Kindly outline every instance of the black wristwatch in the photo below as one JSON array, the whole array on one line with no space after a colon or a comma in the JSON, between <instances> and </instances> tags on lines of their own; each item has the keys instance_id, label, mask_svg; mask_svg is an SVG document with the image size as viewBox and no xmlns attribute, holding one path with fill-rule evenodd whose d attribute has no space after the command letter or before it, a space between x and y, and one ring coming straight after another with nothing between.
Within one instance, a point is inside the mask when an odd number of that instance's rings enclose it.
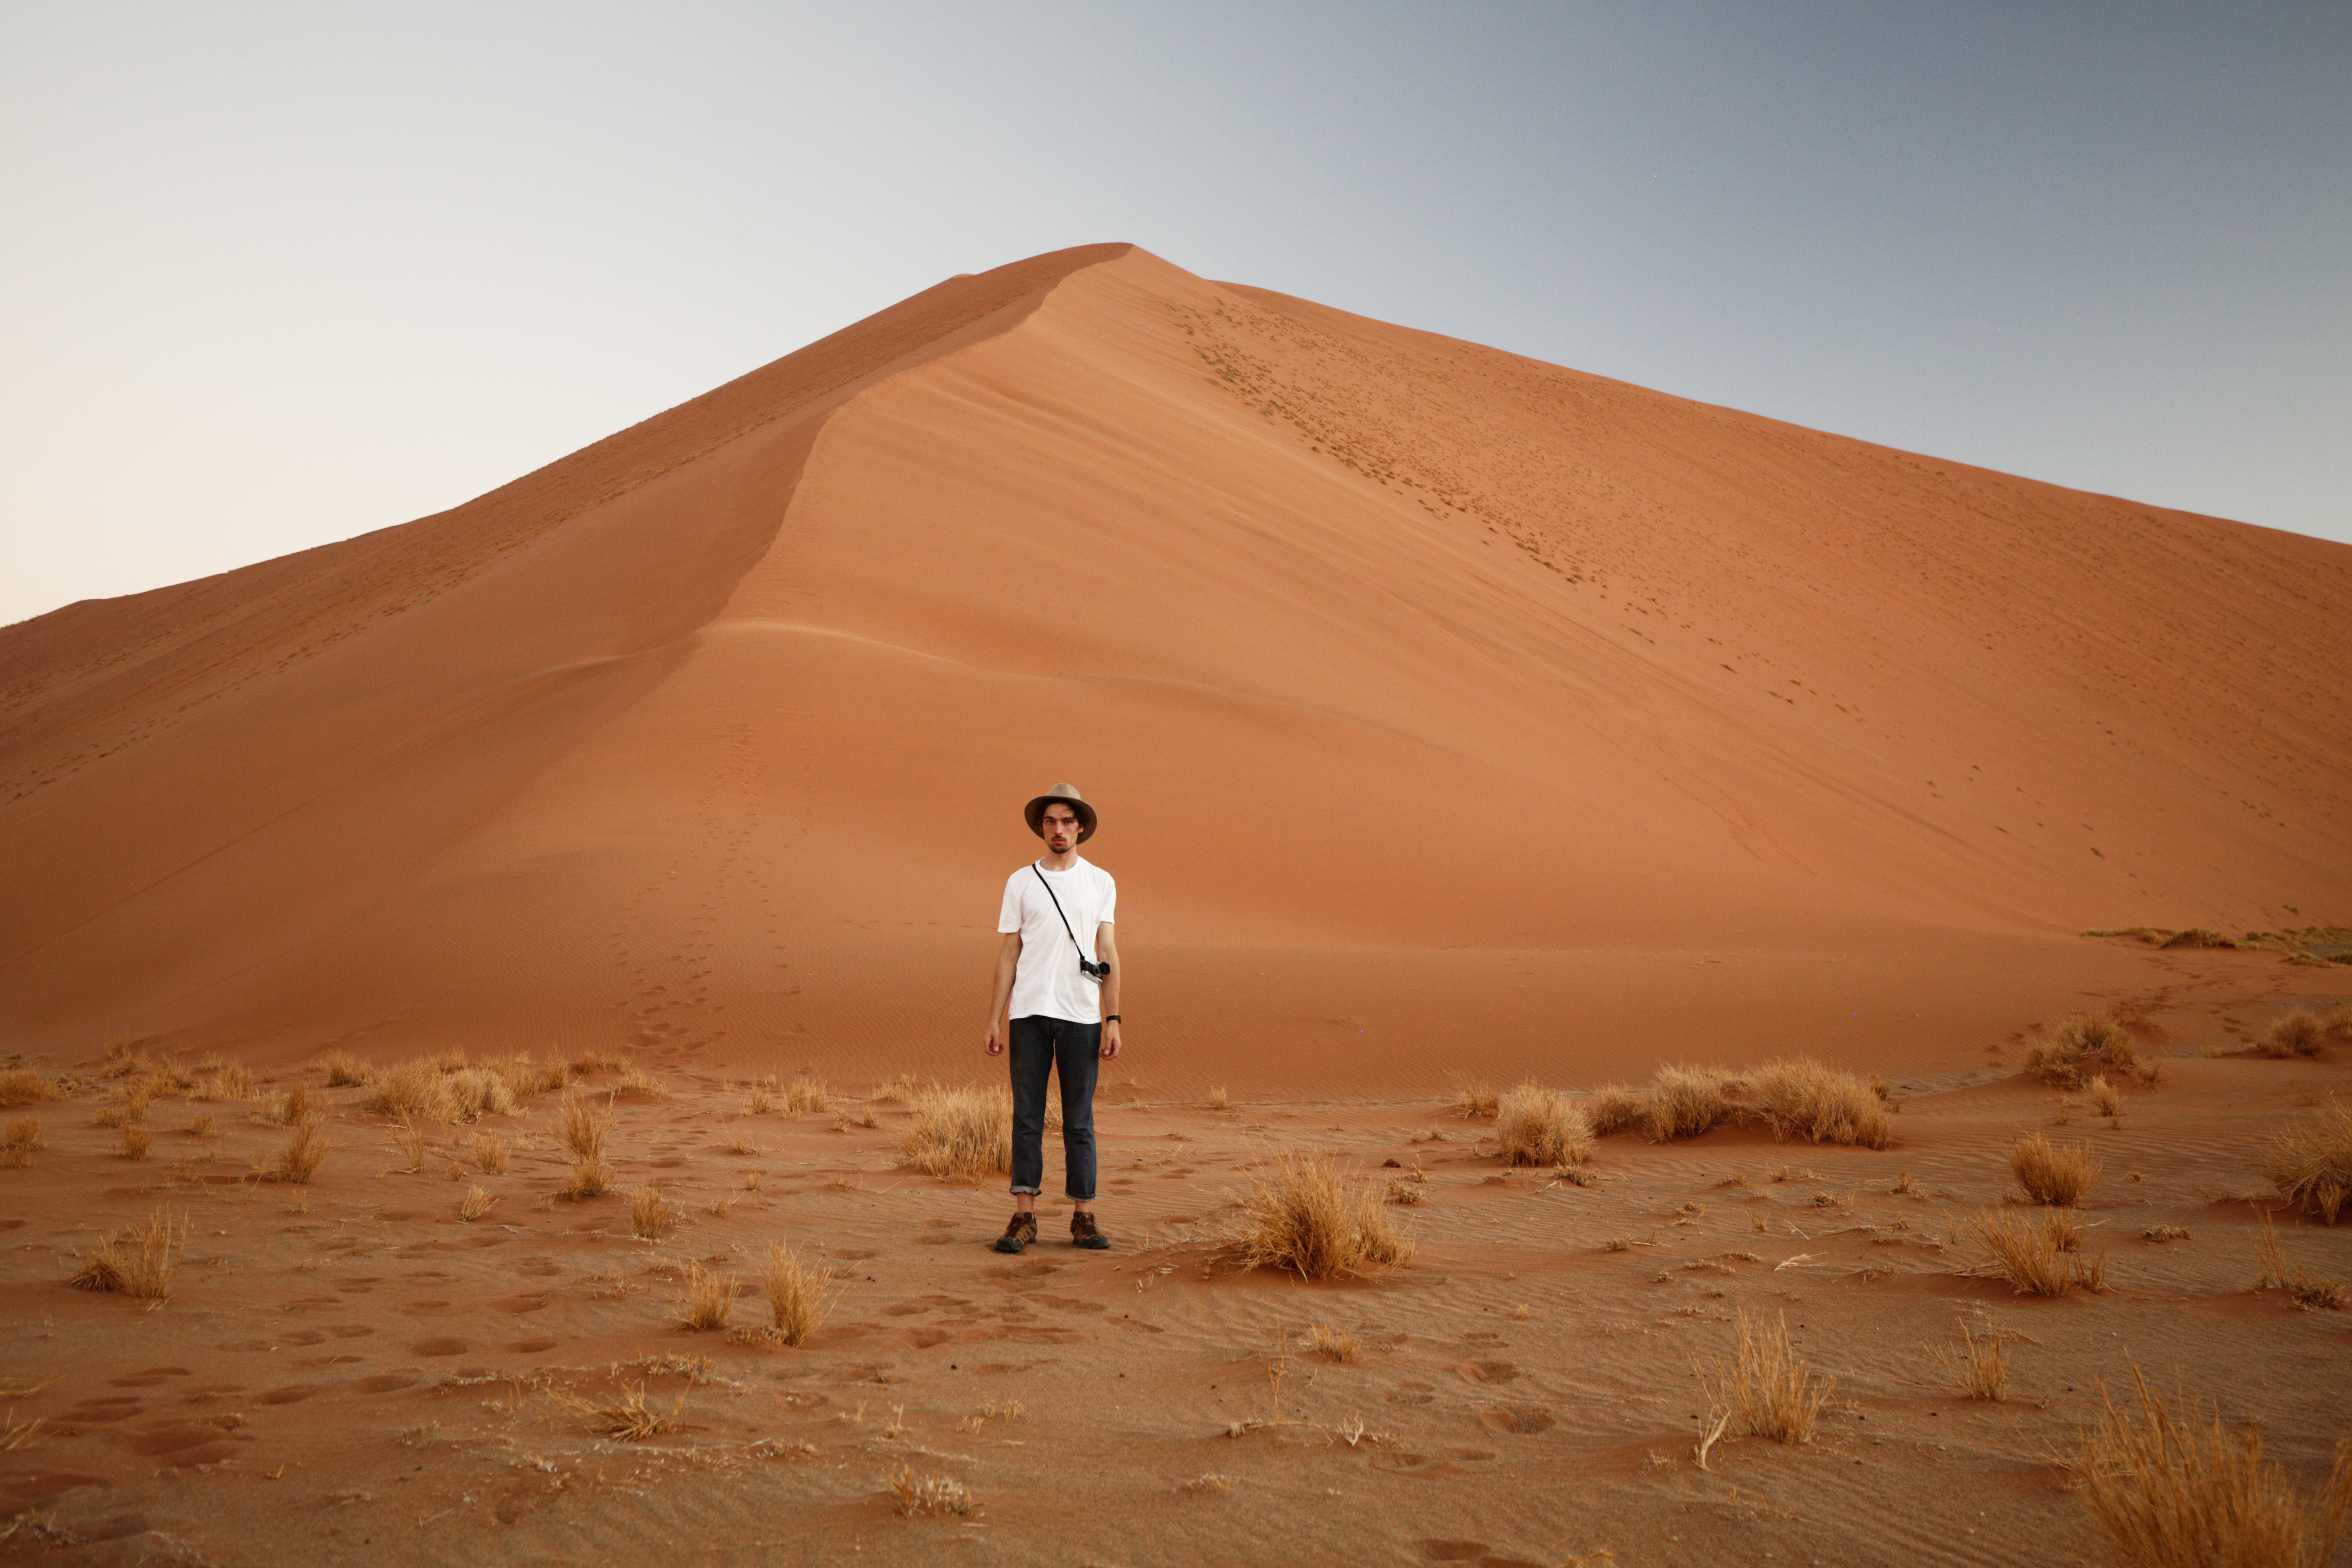
<instances>
[{"instance_id":1,"label":"black wristwatch","mask_svg":"<svg viewBox=\"0 0 2352 1568\"><path fill-rule=\"evenodd\" d=\"M1107 1015L1102 1021L1106 1023L1118 1022L1122 1022L1121 1016L1114 1014L1115 1015Z\"/></svg>"}]
</instances>

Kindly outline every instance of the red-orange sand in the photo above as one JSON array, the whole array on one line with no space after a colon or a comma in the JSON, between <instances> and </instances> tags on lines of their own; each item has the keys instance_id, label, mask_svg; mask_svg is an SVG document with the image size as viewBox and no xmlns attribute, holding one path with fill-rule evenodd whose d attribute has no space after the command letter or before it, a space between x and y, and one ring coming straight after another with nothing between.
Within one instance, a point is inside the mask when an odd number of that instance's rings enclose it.
<instances>
[{"instance_id":1,"label":"red-orange sand","mask_svg":"<svg viewBox=\"0 0 2352 1568\"><path fill-rule=\"evenodd\" d=\"M0 1556L99 1562L1409 1563L2076 1563L2105 1550L2063 1465L2096 1393L2135 1366L2241 1420L2306 1485L2347 1427L2347 1320L2252 1290L2265 1138L2344 1086L2345 1042L2307 1061L2232 1055L2289 1005L2352 998L2352 967L2081 936L2084 927L2280 928L2352 919L2352 549L1912 457L1192 276L1132 247L1105 245L961 277L453 511L232 574L0 628L0 1063L81 1075L37 1114L45 1146L0 1176ZM1017 1261L989 1253L1004 1194L901 1171L902 1109L866 1100L891 1074L973 1079L1001 881L1034 852L1018 804L1068 778L1104 811L1089 856L1118 876L1129 1050L1105 1080L1106 1256L1048 1245ZM244 1100L155 1100L143 1163L103 1124L108 1042L324 1091L318 1053L617 1053L671 1089L619 1104L615 1186L662 1185L683 1221L657 1242L630 1237L624 1197L562 1198L548 1096L486 1123L515 1145L509 1173L417 1172L352 1089L325 1093L331 1152L307 1189L246 1178L287 1136ZM1591 1187L1506 1171L1444 1097L1465 1079L1590 1087L1679 1059L1739 1066L1801 1051L1885 1075L1906 1101L1885 1152L1779 1145L1753 1126L1672 1145L1605 1139ZM1271 1153L1321 1147L1381 1181L1421 1161L1412 1266L1317 1287L1235 1265L1230 1195ZM2105 1168L2084 1215L2110 1289L2042 1301L1971 1273L1970 1219L2003 1195L2010 1141L2032 1128L2093 1143ZM1702 1391L1741 1307L1779 1313L1835 1393L1811 1444L1732 1438L1697 1463ZM828 1325L798 1351L732 1343L669 1321L688 1259L745 1272L776 1237L848 1271ZM2163 1073L2113 1127L2015 1074L2022 1029L2094 1005L2118 1009ZM163 1306L68 1289L77 1253L161 1205L188 1223L188 1260ZM1967 1323L2015 1335L2011 1401L1963 1400L1936 1359ZM740 1079L811 1069L876 1122L747 1113ZM592 1436L566 1403L643 1384L682 1425L640 1444ZM2352 1281L2344 1232L2280 1214L2290 1264ZM967 1488L971 1512L901 1518L885 1490L900 1471ZM1358 1336L1359 1362L1320 1361L1300 1341L1317 1323Z\"/></svg>"}]
</instances>

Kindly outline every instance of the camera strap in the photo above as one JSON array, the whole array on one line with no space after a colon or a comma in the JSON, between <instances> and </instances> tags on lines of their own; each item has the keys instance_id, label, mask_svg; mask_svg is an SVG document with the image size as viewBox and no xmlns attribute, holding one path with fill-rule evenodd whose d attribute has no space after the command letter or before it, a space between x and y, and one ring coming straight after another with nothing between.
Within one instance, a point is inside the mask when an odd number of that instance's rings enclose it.
<instances>
[{"instance_id":1,"label":"camera strap","mask_svg":"<svg viewBox=\"0 0 2352 1568\"><path fill-rule=\"evenodd\" d=\"M1075 934L1050 883L1044 877L1041 868L1033 861L1032 870L1049 896L1077 954L1080 969L1088 978L1098 983L1108 974L1108 963L1090 963L1082 946L1076 942Z\"/></svg>"}]
</instances>

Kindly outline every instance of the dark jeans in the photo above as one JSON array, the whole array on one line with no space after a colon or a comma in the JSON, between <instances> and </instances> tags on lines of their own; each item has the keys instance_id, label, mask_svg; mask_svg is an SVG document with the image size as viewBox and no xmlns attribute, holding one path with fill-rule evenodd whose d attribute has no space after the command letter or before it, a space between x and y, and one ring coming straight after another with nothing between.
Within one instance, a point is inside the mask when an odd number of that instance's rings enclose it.
<instances>
[{"instance_id":1,"label":"dark jeans","mask_svg":"<svg viewBox=\"0 0 2352 1568\"><path fill-rule=\"evenodd\" d=\"M1093 1110L1102 1026L1080 1024L1051 1016L1033 1016L1012 1019L1009 1029L1009 1062L1013 1105L1011 1193L1038 1194L1043 1178L1042 1142L1049 1071L1059 1079L1067 1196L1087 1202L1096 1197L1096 1147Z\"/></svg>"}]
</instances>

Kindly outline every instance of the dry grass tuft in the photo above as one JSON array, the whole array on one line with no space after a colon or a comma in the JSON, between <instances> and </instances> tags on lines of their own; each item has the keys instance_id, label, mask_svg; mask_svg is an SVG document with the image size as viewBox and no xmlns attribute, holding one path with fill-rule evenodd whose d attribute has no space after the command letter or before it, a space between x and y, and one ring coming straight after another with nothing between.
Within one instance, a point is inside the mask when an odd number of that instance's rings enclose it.
<instances>
[{"instance_id":1,"label":"dry grass tuft","mask_svg":"<svg viewBox=\"0 0 2352 1568\"><path fill-rule=\"evenodd\" d=\"M2268 1211L2262 1212L2263 1234L2259 1246L2260 1271L2252 1288L2258 1291L2275 1288L2285 1291L2298 1310L2342 1310L2352 1302L2342 1286L2332 1280L2312 1275L2298 1266L2290 1273L2279 1244L2276 1228Z\"/></svg>"},{"instance_id":2,"label":"dry grass tuft","mask_svg":"<svg viewBox=\"0 0 2352 1568\"><path fill-rule=\"evenodd\" d=\"M15 1118L0 1134L0 1168L20 1168L29 1164L34 1153L47 1146L41 1136L41 1123L38 1116L29 1114Z\"/></svg>"},{"instance_id":3,"label":"dry grass tuft","mask_svg":"<svg viewBox=\"0 0 2352 1568\"><path fill-rule=\"evenodd\" d=\"M1458 1113L1465 1118L1493 1118L1499 1113L1499 1097L1492 1086L1483 1083L1475 1083L1462 1088L1457 1093L1454 1103Z\"/></svg>"},{"instance_id":4,"label":"dry grass tuft","mask_svg":"<svg viewBox=\"0 0 2352 1568\"><path fill-rule=\"evenodd\" d=\"M679 1305L677 1321L688 1328L699 1331L719 1330L725 1328L740 1285L735 1276L706 1268L701 1263L690 1261L686 1265L686 1294Z\"/></svg>"},{"instance_id":5,"label":"dry grass tuft","mask_svg":"<svg viewBox=\"0 0 2352 1568\"><path fill-rule=\"evenodd\" d=\"M316 1173L329 1150L329 1144L315 1121L304 1121L297 1123L269 1173L273 1180L294 1184L307 1184Z\"/></svg>"},{"instance_id":6,"label":"dry grass tuft","mask_svg":"<svg viewBox=\"0 0 2352 1568\"><path fill-rule=\"evenodd\" d=\"M773 1319L766 1336L785 1345L798 1347L823 1321L831 1308L827 1289L834 1276L830 1267L809 1268L787 1245L771 1240L761 1264L761 1288Z\"/></svg>"},{"instance_id":7,"label":"dry grass tuft","mask_svg":"<svg viewBox=\"0 0 2352 1568\"><path fill-rule=\"evenodd\" d=\"M2101 1166L2087 1143L2068 1150L2054 1146L2037 1131L2017 1142L2009 1158L2012 1174L2032 1203L2062 1207L2074 1207L2097 1179Z\"/></svg>"},{"instance_id":8,"label":"dry grass tuft","mask_svg":"<svg viewBox=\"0 0 2352 1568\"><path fill-rule=\"evenodd\" d=\"M2272 1139L2265 1154L2264 1172L2284 1199L2333 1225L2352 1195L2352 1104L2332 1098L2312 1115L2299 1120Z\"/></svg>"},{"instance_id":9,"label":"dry grass tuft","mask_svg":"<svg viewBox=\"0 0 2352 1568\"><path fill-rule=\"evenodd\" d=\"M877 1103L898 1104L909 1102L917 1091L911 1076L902 1073L878 1086L871 1097Z\"/></svg>"},{"instance_id":10,"label":"dry grass tuft","mask_svg":"<svg viewBox=\"0 0 2352 1568\"><path fill-rule=\"evenodd\" d=\"M644 1440L674 1430L682 1413L685 1395L680 1394L667 1412L657 1411L647 1405L642 1383L622 1397L600 1403L559 1394L559 1401L574 1414L591 1434L625 1441Z\"/></svg>"},{"instance_id":11,"label":"dry grass tuft","mask_svg":"<svg viewBox=\"0 0 2352 1568\"><path fill-rule=\"evenodd\" d=\"M820 1113L831 1109L832 1098L828 1088L822 1079L810 1077L797 1077L782 1089L782 1108L787 1114Z\"/></svg>"},{"instance_id":12,"label":"dry grass tuft","mask_svg":"<svg viewBox=\"0 0 2352 1568\"><path fill-rule=\"evenodd\" d=\"M626 1066L626 1059L617 1051L610 1049L591 1050L577 1058L571 1064L571 1070L576 1074L590 1074L602 1071L619 1071Z\"/></svg>"},{"instance_id":13,"label":"dry grass tuft","mask_svg":"<svg viewBox=\"0 0 2352 1568\"><path fill-rule=\"evenodd\" d=\"M369 1080L368 1092L361 1101L364 1110L400 1121L413 1121L419 1118L442 1121L455 1121L454 1110L440 1071L431 1061L410 1059L379 1070Z\"/></svg>"},{"instance_id":14,"label":"dry grass tuft","mask_svg":"<svg viewBox=\"0 0 2352 1568\"><path fill-rule=\"evenodd\" d=\"M1309 1279L1353 1275L1409 1260L1412 1248L1398 1231L1372 1184L1346 1175L1328 1154L1291 1152L1277 1156L1270 1170L1256 1176L1240 1202L1246 1227L1239 1241L1248 1265L1294 1270Z\"/></svg>"},{"instance_id":15,"label":"dry grass tuft","mask_svg":"<svg viewBox=\"0 0 2352 1568\"><path fill-rule=\"evenodd\" d=\"M497 1133L478 1131L469 1141L469 1152L476 1168L485 1173L505 1173L509 1168L509 1148L504 1139Z\"/></svg>"},{"instance_id":16,"label":"dry grass tuft","mask_svg":"<svg viewBox=\"0 0 2352 1568\"><path fill-rule=\"evenodd\" d=\"M1337 1363L1352 1364L1361 1361L1362 1348L1360 1341L1354 1334L1318 1324L1309 1327L1309 1343L1313 1352Z\"/></svg>"},{"instance_id":17,"label":"dry grass tuft","mask_svg":"<svg viewBox=\"0 0 2352 1568\"><path fill-rule=\"evenodd\" d=\"M576 1162L597 1163L602 1163L614 1118L608 1099L601 1108L591 1096L572 1093L561 1102L554 1131L558 1141Z\"/></svg>"},{"instance_id":18,"label":"dry grass tuft","mask_svg":"<svg viewBox=\"0 0 2352 1568\"><path fill-rule=\"evenodd\" d=\"M1588 1096L1583 1107L1589 1127L1595 1136L1606 1136L1646 1121L1648 1110L1646 1100L1635 1090L1612 1084Z\"/></svg>"},{"instance_id":19,"label":"dry grass tuft","mask_svg":"<svg viewBox=\"0 0 2352 1568\"><path fill-rule=\"evenodd\" d=\"M776 1109L777 1103L772 1081L756 1081L747 1086L746 1095L741 1109L744 1115L758 1115L770 1113Z\"/></svg>"},{"instance_id":20,"label":"dry grass tuft","mask_svg":"<svg viewBox=\"0 0 2352 1568\"><path fill-rule=\"evenodd\" d=\"M152 1133L143 1124L134 1122L123 1127L118 1149L122 1157L134 1162L146 1160L152 1144Z\"/></svg>"},{"instance_id":21,"label":"dry grass tuft","mask_svg":"<svg viewBox=\"0 0 2352 1568\"><path fill-rule=\"evenodd\" d=\"M1870 1081L1810 1059L1770 1062L1751 1075L1748 1083L1759 1110L1780 1140L1801 1136L1814 1143L1825 1142L1883 1149L1890 1140L1892 1120L1885 1099Z\"/></svg>"},{"instance_id":22,"label":"dry grass tuft","mask_svg":"<svg viewBox=\"0 0 2352 1568\"><path fill-rule=\"evenodd\" d=\"M2133 1073L2138 1065L2136 1047L2127 1030L2118 1021L2103 1015L2074 1016L2038 1034L2029 1046L2024 1070L2061 1089L2080 1089L2093 1071L2120 1074Z\"/></svg>"},{"instance_id":23,"label":"dry grass tuft","mask_svg":"<svg viewBox=\"0 0 2352 1568\"><path fill-rule=\"evenodd\" d=\"M1501 1095L1496 1115L1498 1151L1507 1165L1582 1165L1591 1157L1592 1138L1581 1110L1570 1099L1526 1081Z\"/></svg>"},{"instance_id":24,"label":"dry grass tuft","mask_svg":"<svg viewBox=\"0 0 2352 1568\"><path fill-rule=\"evenodd\" d=\"M934 1176L973 1178L1010 1170L1012 1101L1009 1087L998 1086L950 1088L934 1085L917 1093L910 1103L911 1121L902 1138L903 1163Z\"/></svg>"},{"instance_id":25,"label":"dry grass tuft","mask_svg":"<svg viewBox=\"0 0 2352 1568\"><path fill-rule=\"evenodd\" d=\"M965 1515L971 1511L971 1502L968 1489L960 1482L947 1477L917 1477L908 1464L887 1480L887 1489L898 1512L907 1516L948 1513Z\"/></svg>"},{"instance_id":26,"label":"dry grass tuft","mask_svg":"<svg viewBox=\"0 0 2352 1568\"><path fill-rule=\"evenodd\" d=\"M209 1058L195 1089L196 1097L206 1100L247 1101L257 1098L258 1089L253 1072L242 1063L225 1062L216 1057Z\"/></svg>"},{"instance_id":27,"label":"dry grass tuft","mask_svg":"<svg viewBox=\"0 0 2352 1568\"><path fill-rule=\"evenodd\" d=\"M0 1069L0 1108L12 1108L38 1101L64 1099L63 1091L37 1070L22 1068Z\"/></svg>"},{"instance_id":28,"label":"dry grass tuft","mask_svg":"<svg viewBox=\"0 0 2352 1568\"><path fill-rule=\"evenodd\" d=\"M1422 1186L1413 1182L1399 1178L1391 1178L1386 1186L1387 1202L1401 1206L1416 1206L1423 1203L1425 1194Z\"/></svg>"},{"instance_id":29,"label":"dry grass tuft","mask_svg":"<svg viewBox=\"0 0 2352 1568\"><path fill-rule=\"evenodd\" d=\"M648 1185L634 1189L629 1194L629 1211L632 1235L641 1239L656 1240L671 1227L674 1218L671 1206L657 1188Z\"/></svg>"},{"instance_id":30,"label":"dry grass tuft","mask_svg":"<svg viewBox=\"0 0 2352 1568\"><path fill-rule=\"evenodd\" d=\"M2004 1399L2008 1367L2008 1334L1994 1330L1979 1340L1967 1322L1963 1322L1963 1345L1957 1352L1946 1346L1937 1346L1936 1356L1960 1390L1974 1399L1997 1403Z\"/></svg>"},{"instance_id":31,"label":"dry grass tuft","mask_svg":"<svg viewBox=\"0 0 2352 1568\"><path fill-rule=\"evenodd\" d=\"M1229 1108L1230 1100L1227 1088L1223 1085L1212 1085L1207 1091L1207 1103L1210 1109L1222 1111Z\"/></svg>"},{"instance_id":32,"label":"dry grass tuft","mask_svg":"<svg viewBox=\"0 0 2352 1568\"><path fill-rule=\"evenodd\" d=\"M2135 1367L2138 1411L2119 1411L2103 1384L2100 1426L2084 1436L2077 1462L2084 1497L2120 1561L2147 1568L2321 1568L2332 1556L2352 1505L2352 1440L2336 1444L2331 1480L2308 1497L2290 1486L2279 1467L2263 1459L2259 1427L2252 1423L2236 1435L2225 1428L2217 1414L2184 1420L2174 1417Z\"/></svg>"},{"instance_id":33,"label":"dry grass tuft","mask_svg":"<svg viewBox=\"0 0 2352 1568\"><path fill-rule=\"evenodd\" d=\"M331 1088L365 1086L372 1075L372 1068L347 1050L334 1049L322 1054L315 1064L324 1072L326 1085Z\"/></svg>"},{"instance_id":34,"label":"dry grass tuft","mask_svg":"<svg viewBox=\"0 0 2352 1568\"><path fill-rule=\"evenodd\" d=\"M1659 1068L1643 1109L1645 1132L1652 1141L1661 1142L1700 1135L1731 1119L1736 1111L1727 1093L1728 1076L1717 1069L1669 1066Z\"/></svg>"},{"instance_id":35,"label":"dry grass tuft","mask_svg":"<svg viewBox=\"0 0 2352 1568\"><path fill-rule=\"evenodd\" d=\"M469 1223L479 1219L488 1213L498 1198L479 1184L469 1185L460 1204L459 1215L462 1220Z\"/></svg>"},{"instance_id":36,"label":"dry grass tuft","mask_svg":"<svg viewBox=\"0 0 2352 1568\"><path fill-rule=\"evenodd\" d=\"M2316 1014L2307 1009L2297 1008L2275 1019L2259 1043L2265 1056L2276 1058L2299 1057L2316 1058L2324 1048L2328 1030L2326 1025Z\"/></svg>"},{"instance_id":37,"label":"dry grass tuft","mask_svg":"<svg viewBox=\"0 0 2352 1568\"><path fill-rule=\"evenodd\" d=\"M2018 1293L2053 1297L2063 1295L2071 1285L2078 1282L2097 1292L2105 1288L2105 1257L2087 1258L2079 1251L2079 1230L2071 1213L2052 1209L2037 1216L1989 1210L1978 1215L1971 1225L1987 1253L1982 1266L2008 1280Z\"/></svg>"},{"instance_id":38,"label":"dry grass tuft","mask_svg":"<svg viewBox=\"0 0 2352 1568\"><path fill-rule=\"evenodd\" d=\"M38 1116L28 1114L13 1119L0 1136L0 1168L22 1168L31 1164L33 1154L47 1146L41 1135L41 1123Z\"/></svg>"},{"instance_id":39,"label":"dry grass tuft","mask_svg":"<svg viewBox=\"0 0 2352 1568\"><path fill-rule=\"evenodd\" d=\"M186 1231L186 1222L159 1207L146 1221L102 1237L82 1258L81 1267L68 1281L72 1287L96 1291L122 1293L156 1302L169 1299Z\"/></svg>"},{"instance_id":40,"label":"dry grass tuft","mask_svg":"<svg viewBox=\"0 0 2352 1568\"><path fill-rule=\"evenodd\" d=\"M429 1150L429 1136L426 1131L404 1117L394 1130L394 1140L407 1163L401 1169L411 1172L423 1171Z\"/></svg>"},{"instance_id":41,"label":"dry grass tuft","mask_svg":"<svg viewBox=\"0 0 2352 1568\"><path fill-rule=\"evenodd\" d=\"M1834 1386L1834 1379L1816 1378L1790 1346L1783 1315L1769 1327L1743 1309L1737 1316L1735 1358L1712 1382L1701 1377L1706 1394L1720 1415L1727 1415L1729 1431L1764 1436L1786 1445L1809 1441L1820 1414Z\"/></svg>"},{"instance_id":42,"label":"dry grass tuft","mask_svg":"<svg viewBox=\"0 0 2352 1568\"><path fill-rule=\"evenodd\" d=\"M2091 1108L2096 1114L2108 1118L2111 1125L2118 1124L2126 1108L2119 1090L2104 1076L2095 1074L2087 1081L2085 1088Z\"/></svg>"}]
</instances>

